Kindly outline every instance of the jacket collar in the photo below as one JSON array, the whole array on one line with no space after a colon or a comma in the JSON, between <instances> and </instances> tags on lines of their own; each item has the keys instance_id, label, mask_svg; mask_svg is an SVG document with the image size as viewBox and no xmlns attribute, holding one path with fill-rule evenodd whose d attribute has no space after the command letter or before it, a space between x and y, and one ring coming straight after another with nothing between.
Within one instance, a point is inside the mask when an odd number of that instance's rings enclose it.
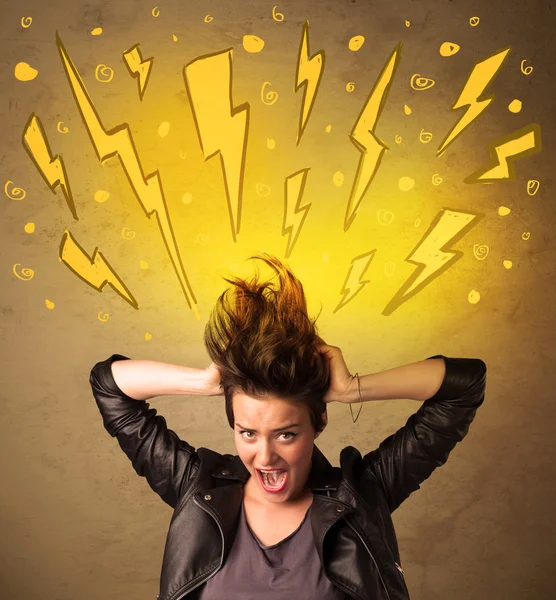
<instances>
[{"instance_id":1,"label":"jacket collar","mask_svg":"<svg viewBox=\"0 0 556 600\"><path fill-rule=\"evenodd\" d=\"M313 492L320 491L336 491L340 485L341 479L341 470L333 467L323 453L322 453L314 443L312 454L312 461L311 470L309 474L308 482ZM223 468L221 467L212 473L212 477L220 479L237 480L245 484L250 476L250 473L243 463L239 455L234 455Z\"/></svg>"}]
</instances>

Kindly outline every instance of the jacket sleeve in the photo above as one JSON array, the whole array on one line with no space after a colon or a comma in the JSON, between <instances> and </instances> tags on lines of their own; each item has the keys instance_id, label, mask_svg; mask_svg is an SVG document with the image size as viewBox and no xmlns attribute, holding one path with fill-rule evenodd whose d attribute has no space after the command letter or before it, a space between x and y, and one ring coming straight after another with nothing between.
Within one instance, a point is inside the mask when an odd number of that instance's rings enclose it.
<instances>
[{"instance_id":1,"label":"jacket sleeve","mask_svg":"<svg viewBox=\"0 0 556 600\"><path fill-rule=\"evenodd\" d=\"M130 460L136 472L146 478L151 488L169 505L175 509L183 484L190 478L199 460L194 448L178 437L176 433L168 428L164 417L157 415L157 411L145 401L133 399L122 392L117 385L112 374L111 365L116 360L130 360L123 355L114 354L108 359L95 365L90 373L90 382L93 394L103 419L104 427L112 437L116 437L120 446Z\"/></svg>"},{"instance_id":2,"label":"jacket sleeve","mask_svg":"<svg viewBox=\"0 0 556 600\"><path fill-rule=\"evenodd\" d=\"M384 440L377 449L365 455L363 460L366 467L365 476L376 478L384 490L391 513L413 492L420 488L420 484L428 478L436 468L444 464L455 445L465 437L477 410L484 401L486 382L486 365L482 360L475 358L449 358L442 355L435 355L427 359L442 358L446 367L444 379L437 393L423 403L417 412L409 417L406 424L395 433Z\"/></svg>"}]
</instances>

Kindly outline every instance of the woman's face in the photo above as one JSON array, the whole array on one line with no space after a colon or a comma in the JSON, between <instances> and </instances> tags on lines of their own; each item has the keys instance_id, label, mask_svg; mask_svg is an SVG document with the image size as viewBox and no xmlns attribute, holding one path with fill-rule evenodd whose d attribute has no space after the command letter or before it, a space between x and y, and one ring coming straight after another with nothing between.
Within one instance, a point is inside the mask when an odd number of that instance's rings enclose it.
<instances>
[{"instance_id":1,"label":"woman's face","mask_svg":"<svg viewBox=\"0 0 556 600\"><path fill-rule=\"evenodd\" d=\"M262 502L277 503L296 500L306 491L307 480L311 467L311 461L314 441L321 432L315 432L311 422L309 410L306 406L276 397L268 397L264 399L257 399L237 391L233 396L234 428L234 437L238 454L252 476L249 481L250 491L258 496ZM280 470L276 475L261 475L260 470ZM328 417L325 411L324 418L325 425ZM270 491L272 486L278 491Z\"/></svg>"}]
</instances>

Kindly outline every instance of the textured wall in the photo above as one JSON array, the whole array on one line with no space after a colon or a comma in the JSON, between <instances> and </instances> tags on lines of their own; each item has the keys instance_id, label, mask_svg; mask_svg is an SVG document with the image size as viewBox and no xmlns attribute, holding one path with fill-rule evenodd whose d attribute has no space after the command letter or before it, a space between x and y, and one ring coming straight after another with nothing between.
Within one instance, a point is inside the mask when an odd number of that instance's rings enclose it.
<instances>
[{"instance_id":1,"label":"textured wall","mask_svg":"<svg viewBox=\"0 0 556 600\"><path fill-rule=\"evenodd\" d=\"M49 2L27 1L1 6L1 183L3 187L0 258L1 358L1 596L13 600L91 600L104 597L155 599L170 511L133 470L115 441L105 432L87 380L92 365L113 353L202 367L209 363L201 337L211 307L225 283L220 276L251 271L247 258L259 249L286 259L304 284L312 314L319 312L320 332L327 342L341 347L351 372L369 373L439 354L481 357L488 365L487 395L468 436L441 468L394 513L407 583L414 600L543 599L556 597L554 357L555 223L553 160L554 113L555 2L546 0L506 2L314 0L278 3L254 0L198 3L133 1ZM345 444L368 451L405 422L418 405L404 399L366 404L355 426L345 405L329 405L329 426L318 445L335 465ZM163 398L152 402L176 432L192 444L235 453L221 398ZM196 59L232 49L232 103L250 105L231 121L216 87L227 83L221 63L189 82L204 108L214 100L214 118L193 111L182 69ZM309 20L309 54L324 51L322 78L301 139L296 145L304 90L293 91L304 21ZM282 235L285 178L309 167L302 202L312 204L297 238ZM475 72L472 92L485 87L492 104L437 156L440 147L468 109L451 110L477 63L496 57ZM83 82L102 126L107 131L127 123L135 146L106 137L96 149L87 132L95 130L92 107L82 118L71 89L71 64ZM142 99L121 55L136 45L153 64ZM363 171L358 173L362 148L348 139L360 115L359 144L370 144ZM516 157L508 171L490 156L495 144ZM367 133L369 129L386 148L366 193L363 178L373 174L372 154L384 148ZM173 232L146 215L156 208L163 217L167 209ZM92 268L89 261L97 247L109 265ZM263 49L253 53L245 34L265 40ZM460 46L450 57L440 55L444 41ZM219 156L207 157L224 145L226 180ZM64 162L52 164L43 140ZM419 89L419 77L435 81L430 89ZM348 44L355 35L366 38L359 49ZM62 176L69 187L48 188ZM118 148L125 159L106 158ZM97 121L97 141L104 136ZM406 261L420 247L414 263Z\"/></svg>"}]
</instances>

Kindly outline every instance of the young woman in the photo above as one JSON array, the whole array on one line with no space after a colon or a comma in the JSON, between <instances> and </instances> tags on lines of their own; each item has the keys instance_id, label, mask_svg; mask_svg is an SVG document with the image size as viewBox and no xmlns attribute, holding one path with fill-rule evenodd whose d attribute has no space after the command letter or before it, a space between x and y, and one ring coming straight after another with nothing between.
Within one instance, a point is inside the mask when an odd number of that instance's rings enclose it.
<instances>
[{"instance_id":1,"label":"young woman","mask_svg":"<svg viewBox=\"0 0 556 600\"><path fill-rule=\"evenodd\" d=\"M351 376L339 348L328 345L316 334L315 320L309 319L302 284L280 260L265 254L257 256L275 271L278 281L225 279L233 285L220 296L205 328L205 345L213 363L203 370L115 355L93 367L90 382L107 431L116 438L138 474L145 477L153 490L174 509L166 541L158 600L202 599L279 600L291 598L298 600L399 600L408 598L391 514L439 466L443 465L457 442L463 439L485 394L486 364L478 358L451 358L441 355L377 373ZM313 442L327 426L327 402L349 403L398 398L424 402L399 430L365 455L350 445L341 450L340 467L333 467ZM178 437L146 401L159 395L224 395L227 418L233 433L238 455L221 454L206 448L196 449Z\"/></svg>"}]
</instances>

